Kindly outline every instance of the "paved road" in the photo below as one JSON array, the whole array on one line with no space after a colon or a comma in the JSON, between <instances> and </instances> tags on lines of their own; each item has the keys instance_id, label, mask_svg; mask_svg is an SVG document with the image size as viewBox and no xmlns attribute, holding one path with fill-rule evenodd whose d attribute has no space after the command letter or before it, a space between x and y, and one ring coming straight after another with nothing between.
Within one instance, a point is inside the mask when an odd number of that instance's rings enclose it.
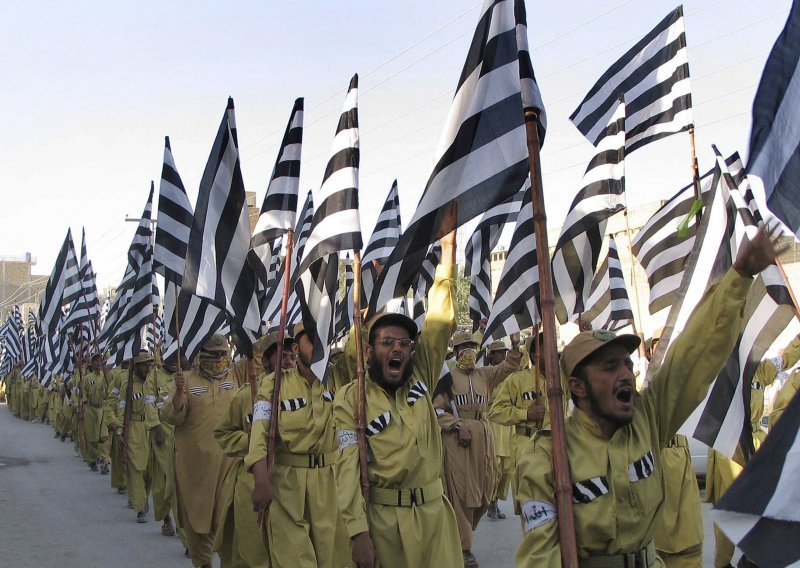
<instances>
[{"instance_id":1,"label":"paved road","mask_svg":"<svg viewBox=\"0 0 800 568\"><path fill-rule=\"evenodd\" d=\"M164 538L160 532L160 524L151 520L146 524L136 524L134 513L127 508L127 499L111 488L109 477L90 472L84 462L75 456L70 442L62 443L52 438L53 430L48 426L23 422L12 417L5 404L0 404L0 567L18 568L37 567L41 568L90 567L139 568L145 566L169 568L191 568L191 562L183 557L183 548L178 538ZM483 568L503 568L513 566L514 553L521 539L518 519L512 514L510 501L499 502L508 519L495 521L484 518L476 531L473 550ZM707 505L703 505L706 535L703 566L713 566L713 537Z\"/></svg>"}]
</instances>

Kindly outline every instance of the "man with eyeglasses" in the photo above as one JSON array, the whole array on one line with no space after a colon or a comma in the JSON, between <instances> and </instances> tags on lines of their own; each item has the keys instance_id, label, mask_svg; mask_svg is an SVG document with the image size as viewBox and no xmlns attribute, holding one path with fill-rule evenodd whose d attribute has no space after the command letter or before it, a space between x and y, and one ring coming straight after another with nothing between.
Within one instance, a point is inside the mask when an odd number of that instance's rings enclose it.
<instances>
[{"instance_id":1,"label":"man with eyeglasses","mask_svg":"<svg viewBox=\"0 0 800 568\"><path fill-rule=\"evenodd\" d=\"M248 453L252 418L253 402L249 382L238 390L214 431L214 436L225 454L236 459L236 465L233 474L228 478L220 525L215 538L214 548L229 566L269 567L269 563L266 536L258 523L258 514L253 509L251 498L254 487L253 476L243 462ZM273 374L278 365L278 333L274 332L265 336L254 344L253 351L256 356L261 355L262 371L256 376L259 386L265 376ZM294 340L291 336L285 335L281 366L285 372L295 368L296 356L293 352Z\"/></svg>"},{"instance_id":2,"label":"man with eyeglasses","mask_svg":"<svg viewBox=\"0 0 800 568\"><path fill-rule=\"evenodd\" d=\"M357 566L367 568L375 566L416 567L423 566L454 567L463 565L456 520L452 505L445 495L440 475L442 462L442 440L431 394L436 387L456 318L454 272L455 233L442 237L442 259L436 270L434 282L428 293L428 310L423 330L416 345L417 328L413 320L401 314L385 313L374 318L370 325L366 349L368 366L366 381L366 415L369 491L369 503L365 502L359 483L359 455L356 431L357 388L353 382L337 393L334 414L342 454L336 471L340 512L351 540L352 556Z\"/></svg>"},{"instance_id":3,"label":"man with eyeglasses","mask_svg":"<svg viewBox=\"0 0 800 568\"><path fill-rule=\"evenodd\" d=\"M339 456L332 415L334 394L353 374L355 355L355 341L347 341L345 356L329 369L324 382L311 371L313 345L303 324L299 323L293 328L294 342L291 353L296 357L296 367L288 369L282 374L279 407L273 410L274 373L262 378L254 410L248 453L244 460L245 469L252 469L255 485L252 495L253 510L260 513L268 512L265 523L270 560L273 566L300 566L337 567L349 564L346 535L336 510L337 490L333 468ZM266 462L270 424L274 412L279 417L275 445L274 465L268 478Z\"/></svg>"}]
</instances>

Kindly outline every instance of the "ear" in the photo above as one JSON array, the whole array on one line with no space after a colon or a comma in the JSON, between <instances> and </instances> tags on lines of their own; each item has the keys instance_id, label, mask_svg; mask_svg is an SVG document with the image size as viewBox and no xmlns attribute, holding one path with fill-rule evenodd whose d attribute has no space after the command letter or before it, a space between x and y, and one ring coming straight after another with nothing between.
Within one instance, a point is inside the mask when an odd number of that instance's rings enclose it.
<instances>
[{"instance_id":1,"label":"ear","mask_svg":"<svg viewBox=\"0 0 800 568\"><path fill-rule=\"evenodd\" d=\"M298 342L293 342L291 348L293 354L296 355L299 353L299 346Z\"/></svg>"},{"instance_id":2,"label":"ear","mask_svg":"<svg viewBox=\"0 0 800 568\"><path fill-rule=\"evenodd\" d=\"M373 349L372 344L371 346L368 342L365 347L366 347L366 353L368 358L370 358L372 357Z\"/></svg>"},{"instance_id":3,"label":"ear","mask_svg":"<svg viewBox=\"0 0 800 568\"><path fill-rule=\"evenodd\" d=\"M573 376L568 379L568 383L570 391L576 398L581 399L586 397L586 385L584 381L578 378Z\"/></svg>"}]
</instances>

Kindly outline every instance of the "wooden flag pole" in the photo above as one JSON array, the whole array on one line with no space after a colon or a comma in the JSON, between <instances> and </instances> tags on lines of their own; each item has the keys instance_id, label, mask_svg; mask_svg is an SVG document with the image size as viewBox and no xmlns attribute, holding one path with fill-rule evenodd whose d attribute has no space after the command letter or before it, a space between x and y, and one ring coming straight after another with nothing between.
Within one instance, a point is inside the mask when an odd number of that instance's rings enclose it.
<instances>
[{"instance_id":1,"label":"wooden flag pole","mask_svg":"<svg viewBox=\"0 0 800 568\"><path fill-rule=\"evenodd\" d=\"M359 455L360 485L365 502L369 504L369 493L370 487L368 475L366 436L366 387L361 329L361 261L360 250L354 250L353 265L353 325L355 329L356 363L355 376L357 393L356 406L356 419L357 439Z\"/></svg>"},{"instance_id":2,"label":"wooden flag pole","mask_svg":"<svg viewBox=\"0 0 800 568\"><path fill-rule=\"evenodd\" d=\"M695 200L700 201L702 200L699 170L696 154L695 131L694 124L690 124L688 131L690 139L691 149L691 163ZM696 213L696 222L699 227L702 215L702 210L698 209Z\"/></svg>"},{"instance_id":3,"label":"wooden flag pole","mask_svg":"<svg viewBox=\"0 0 800 568\"><path fill-rule=\"evenodd\" d=\"M545 373L550 416L553 447L554 486L558 516L558 526L563 568L578 568L576 537L573 507L573 494L566 443L563 404L563 392L561 384L556 339L554 293L549 251L540 162L540 145L538 135L538 115L535 111L525 109L525 120L532 193L533 218L539 274L541 315L543 332Z\"/></svg>"},{"instance_id":4,"label":"wooden flag pole","mask_svg":"<svg viewBox=\"0 0 800 568\"><path fill-rule=\"evenodd\" d=\"M177 346L176 359L176 368L177 372L182 372L181 355L180 329L179 312L179 302L180 288L176 287L176 293L174 313L175 321L175 338Z\"/></svg>"},{"instance_id":5,"label":"wooden flag pole","mask_svg":"<svg viewBox=\"0 0 800 568\"><path fill-rule=\"evenodd\" d=\"M127 444L129 434L132 410L133 383L134 367L134 358L129 360L128 379L125 395L125 408L123 418L123 429L121 438L120 457L123 464L127 466L128 461Z\"/></svg>"},{"instance_id":6,"label":"wooden flag pole","mask_svg":"<svg viewBox=\"0 0 800 568\"><path fill-rule=\"evenodd\" d=\"M290 228L287 233L286 250L284 264L284 287L281 300L280 322L277 341L277 363L274 373L274 383L271 403L272 407L272 416L270 421L266 462L266 478L270 479L275 457L275 446L277 437L280 399L280 390L282 378L282 366L284 347L284 339L286 332L289 292L291 277L291 260L292 256L294 231ZM259 525L263 522L263 512L259 512Z\"/></svg>"}]
</instances>

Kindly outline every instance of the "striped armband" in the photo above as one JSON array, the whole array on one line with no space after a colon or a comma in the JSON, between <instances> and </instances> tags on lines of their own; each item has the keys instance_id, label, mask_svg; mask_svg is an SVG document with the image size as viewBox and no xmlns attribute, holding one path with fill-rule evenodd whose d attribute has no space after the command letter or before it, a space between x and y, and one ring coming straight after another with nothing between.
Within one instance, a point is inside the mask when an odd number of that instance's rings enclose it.
<instances>
[{"instance_id":1,"label":"striped armband","mask_svg":"<svg viewBox=\"0 0 800 568\"><path fill-rule=\"evenodd\" d=\"M357 444L357 436L356 431L352 430L338 430L339 444L339 449L341 450L347 447Z\"/></svg>"},{"instance_id":2,"label":"striped armband","mask_svg":"<svg viewBox=\"0 0 800 568\"><path fill-rule=\"evenodd\" d=\"M253 414L252 418L253 422L261 420L271 420L272 414L272 407L270 401L257 401L254 406Z\"/></svg>"},{"instance_id":3,"label":"striped armband","mask_svg":"<svg viewBox=\"0 0 800 568\"><path fill-rule=\"evenodd\" d=\"M523 521L524 531L526 533L539 527L548 522L556 520L557 516L557 511L552 503L539 500L531 500L521 504L521 513Z\"/></svg>"}]
</instances>

